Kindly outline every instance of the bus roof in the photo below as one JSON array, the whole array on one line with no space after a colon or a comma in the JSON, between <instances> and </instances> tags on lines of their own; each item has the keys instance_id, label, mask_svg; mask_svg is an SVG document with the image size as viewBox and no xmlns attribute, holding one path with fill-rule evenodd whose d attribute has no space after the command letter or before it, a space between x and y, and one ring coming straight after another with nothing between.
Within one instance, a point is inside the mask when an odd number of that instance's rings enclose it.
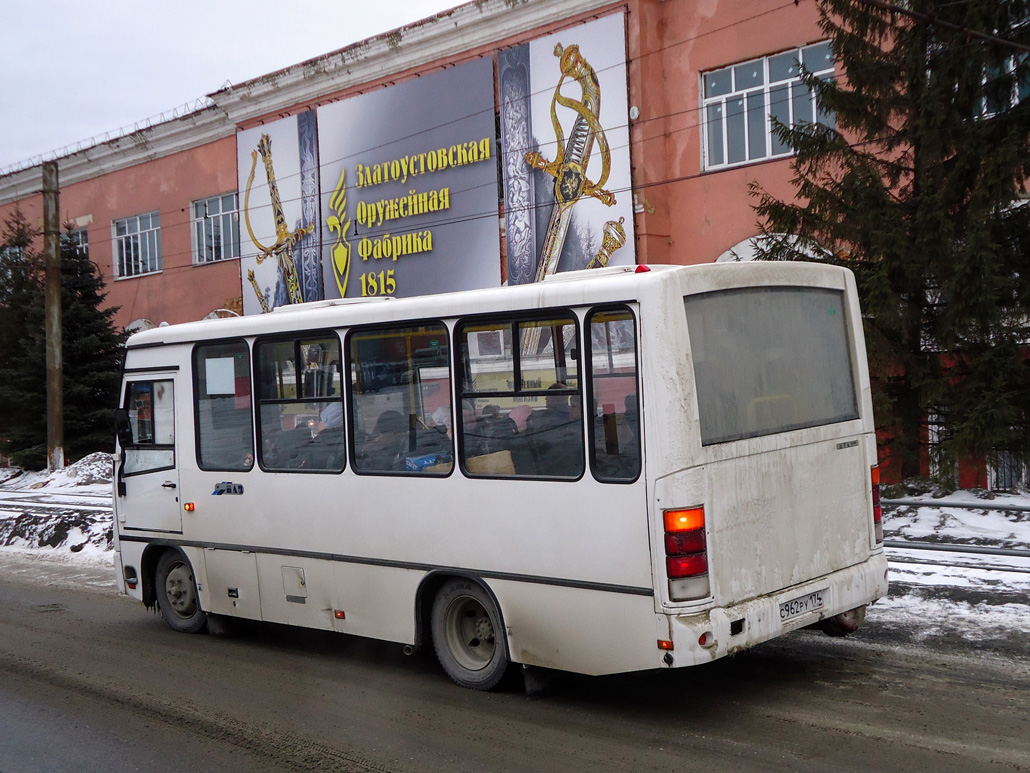
<instances>
[{"instance_id":1,"label":"bus roof","mask_svg":"<svg viewBox=\"0 0 1030 773\"><path fill-rule=\"evenodd\" d=\"M313 330L377 323L438 318L472 314L602 303L633 302L649 287L655 287L676 276L699 285L698 292L714 284L790 284L826 280L829 274L839 274L845 270L823 264L778 262L730 262L692 265L638 265L565 272L549 277L542 283L469 290L404 298L384 297L331 299L278 307L270 314L212 319L168 325L135 333L127 340L126 349L231 337L273 334L280 331Z\"/></svg>"}]
</instances>

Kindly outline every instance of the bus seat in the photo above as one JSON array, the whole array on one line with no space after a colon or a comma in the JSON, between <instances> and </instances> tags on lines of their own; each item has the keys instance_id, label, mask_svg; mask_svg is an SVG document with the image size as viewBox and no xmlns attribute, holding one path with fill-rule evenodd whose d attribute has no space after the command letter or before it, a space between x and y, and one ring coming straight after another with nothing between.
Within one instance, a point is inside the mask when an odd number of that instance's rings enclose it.
<instances>
[{"instance_id":1,"label":"bus seat","mask_svg":"<svg viewBox=\"0 0 1030 773\"><path fill-rule=\"evenodd\" d=\"M301 452L304 458L304 468L315 470L338 470L342 468L344 449L344 438L342 428L326 428L321 431L310 443L302 447Z\"/></svg>"},{"instance_id":2,"label":"bus seat","mask_svg":"<svg viewBox=\"0 0 1030 773\"><path fill-rule=\"evenodd\" d=\"M305 427L280 432L271 439L270 446L264 460L267 467L280 469L296 469L305 466L304 449L312 441L310 429Z\"/></svg>"},{"instance_id":3,"label":"bus seat","mask_svg":"<svg viewBox=\"0 0 1030 773\"><path fill-rule=\"evenodd\" d=\"M466 468L470 473L488 475L501 475L512 476L516 474L511 452L508 450L504 450L472 457L466 459Z\"/></svg>"}]
</instances>

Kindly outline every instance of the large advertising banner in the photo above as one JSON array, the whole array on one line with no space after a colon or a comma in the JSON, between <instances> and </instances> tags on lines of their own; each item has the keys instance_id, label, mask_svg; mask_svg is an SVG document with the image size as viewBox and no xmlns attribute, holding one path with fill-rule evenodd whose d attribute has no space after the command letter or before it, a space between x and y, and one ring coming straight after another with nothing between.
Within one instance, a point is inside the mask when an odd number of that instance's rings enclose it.
<instances>
[{"instance_id":1,"label":"large advertising banner","mask_svg":"<svg viewBox=\"0 0 1030 773\"><path fill-rule=\"evenodd\" d=\"M635 263L629 148L625 24L623 14L615 14L498 52L498 74L504 183L508 285L539 281L556 272Z\"/></svg>"},{"instance_id":2,"label":"large advertising banner","mask_svg":"<svg viewBox=\"0 0 1030 773\"><path fill-rule=\"evenodd\" d=\"M488 57L317 108L322 196L323 284L326 298L389 295L402 297L500 285L500 244L498 214L493 62Z\"/></svg>"},{"instance_id":3,"label":"large advertising banner","mask_svg":"<svg viewBox=\"0 0 1030 773\"><path fill-rule=\"evenodd\" d=\"M498 166L502 169L507 284L539 282L553 273L635 263L630 173L625 20L619 13L496 52L499 116L495 107L494 59L489 56L344 99L237 134L244 314L264 313L280 305L340 297L411 296L501 285L501 236L498 225ZM500 123L500 153L495 140Z\"/></svg>"},{"instance_id":4,"label":"large advertising banner","mask_svg":"<svg viewBox=\"0 0 1030 773\"><path fill-rule=\"evenodd\" d=\"M323 295L319 223L319 195L317 136L314 110L237 133L237 156L241 217L241 273L244 314L264 313L280 305L321 299Z\"/></svg>"}]
</instances>

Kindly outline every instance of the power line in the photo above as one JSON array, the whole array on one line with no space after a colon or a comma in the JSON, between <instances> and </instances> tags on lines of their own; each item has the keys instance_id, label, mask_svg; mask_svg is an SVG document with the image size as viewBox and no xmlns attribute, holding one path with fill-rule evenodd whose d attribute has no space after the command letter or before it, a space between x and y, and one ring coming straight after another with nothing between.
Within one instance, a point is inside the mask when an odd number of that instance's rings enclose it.
<instances>
[{"instance_id":1,"label":"power line","mask_svg":"<svg viewBox=\"0 0 1030 773\"><path fill-rule=\"evenodd\" d=\"M909 8L882 0L857 0L864 4L876 8L930 23L936 26L962 33L985 41L1007 46L1019 51L1030 53L1030 47L995 35L979 31L972 28L946 21L935 15L915 11Z\"/></svg>"},{"instance_id":2,"label":"power line","mask_svg":"<svg viewBox=\"0 0 1030 773\"><path fill-rule=\"evenodd\" d=\"M655 55L686 44L703 36L726 30L793 6L793 1L761 12L715 29L705 31L684 39L673 42L644 54L636 60L638 62L645 57ZM679 182L700 177L717 170L703 169L699 173L686 175L674 178L646 183L639 183L635 186L624 188L614 192L622 193L633 190ZM683 126L668 130L658 137L649 138L629 139L630 144L638 144L651 141L676 133L697 130L703 125L699 117L696 121L690 122ZM637 122L638 125L643 123L671 118L680 115L698 115L704 106L698 106L679 111L675 111L659 116L650 116ZM739 166L718 166L718 171L726 170L766 160L784 160L790 158L792 154L784 154L767 156L760 159L751 159ZM499 206L493 206L489 211L463 216L467 220L476 220L484 218L494 218L498 216ZM176 229L182 227L192 228L194 221L188 218L184 221L165 223L161 226L163 230ZM492 114L494 110L492 106L489 110L477 111L464 116L457 117L436 127L429 128L440 128L475 116L479 112ZM163 253L162 260L166 258L177 259L194 253L192 247L189 251L182 250L172 253ZM897 10L893 5L877 0L861 0L868 4L888 10ZM93 240L94 246L113 244L114 236L105 239ZM180 270L192 268L197 264L190 263L185 265L173 266L162 270ZM439 224L446 225L461 222L463 218L455 218L443 221ZM522 153L526 149L505 149L501 153ZM407 227L394 230L402 234L408 231ZM855 143L854 146L875 142L875 140L868 140L861 143ZM963 31L971 32L954 24L949 26ZM541 147L551 147L554 143L549 142L541 144ZM545 93L551 90L547 88L533 93L537 94ZM611 128L623 129L627 128L626 123ZM112 253L112 276L116 256ZM373 147L358 152L366 153L377 148ZM455 194L468 193L469 189L461 191L456 191ZM354 156L352 154L337 161L343 161ZM634 60L627 60L625 67L632 64ZM624 66L621 62L610 67L619 67ZM294 175L285 175L281 180L288 179ZM284 202L291 202L297 199L285 199ZM386 147L389 143L383 143L380 147ZM619 149L624 146L616 146L612 149ZM1006 42L1004 39L998 38L997 41ZM783 101L787 102L789 98L785 97ZM489 187L493 187L495 183L490 183ZM134 277L117 277L121 279ZM413 226L411 230L417 230ZM417 136L413 134L408 137Z\"/></svg>"}]
</instances>

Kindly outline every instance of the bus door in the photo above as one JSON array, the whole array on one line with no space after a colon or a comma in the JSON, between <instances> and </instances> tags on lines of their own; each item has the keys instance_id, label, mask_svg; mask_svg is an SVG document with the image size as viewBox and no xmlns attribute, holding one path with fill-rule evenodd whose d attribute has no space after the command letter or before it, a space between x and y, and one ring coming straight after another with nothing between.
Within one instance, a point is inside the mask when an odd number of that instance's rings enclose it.
<instances>
[{"instance_id":1,"label":"bus door","mask_svg":"<svg viewBox=\"0 0 1030 773\"><path fill-rule=\"evenodd\" d=\"M179 477L176 454L174 396L176 374L172 372L149 372L144 376L126 378L122 406L118 419L120 452L116 466L118 519L123 530L132 530L181 533L182 527L179 499Z\"/></svg>"}]
</instances>

